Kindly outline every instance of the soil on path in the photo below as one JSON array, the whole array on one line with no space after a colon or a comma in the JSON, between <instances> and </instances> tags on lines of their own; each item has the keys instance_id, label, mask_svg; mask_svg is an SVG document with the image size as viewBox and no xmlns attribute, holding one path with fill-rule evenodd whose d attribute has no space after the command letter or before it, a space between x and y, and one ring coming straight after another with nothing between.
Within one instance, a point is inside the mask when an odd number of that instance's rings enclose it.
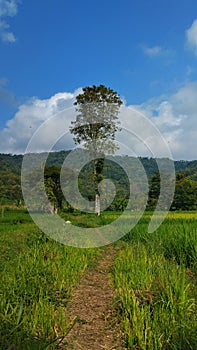
<instances>
[{"instance_id":1,"label":"soil on path","mask_svg":"<svg viewBox=\"0 0 197 350\"><path fill-rule=\"evenodd\" d=\"M110 278L110 268L113 263L114 256L116 252L116 249L114 245L109 245L102 250L102 257L98 262L96 267L88 269L88 271L81 279L79 286L74 291L72 299L68 307L71 323L73 326L66 337L66 350L124 350L124 348L122 336L113 305L113 298L115 294Z\"/></svg>"}]
</instances>

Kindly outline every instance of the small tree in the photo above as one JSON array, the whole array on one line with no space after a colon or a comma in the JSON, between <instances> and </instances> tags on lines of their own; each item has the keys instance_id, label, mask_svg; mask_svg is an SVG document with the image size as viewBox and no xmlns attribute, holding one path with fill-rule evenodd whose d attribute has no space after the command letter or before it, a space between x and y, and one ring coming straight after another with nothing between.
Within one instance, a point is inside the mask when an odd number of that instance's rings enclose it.
<instances>
[{"instance_id":1,"label":"small tree","mask_svg":"<svg viewBox=\"0 0 197 350\"><path fill-rule=\"evenodd\" d=\"M94 169L93 176L95 188L95 212L100 216L100 197L98 189L98 182L102 179L101 175L105 152L112 155L118 147L115 143L115 134L119 129L118 113L122 102L118 94L113 90L102 85L97 86L93 86L83 88L83 93L78 95L74 104L76 107L76 111L79 112L75 121L71 123L70 131L74 136L74 140L76 144L82 144L86 150L90 152L94 160Z\"/></svg>"}]
</instances>

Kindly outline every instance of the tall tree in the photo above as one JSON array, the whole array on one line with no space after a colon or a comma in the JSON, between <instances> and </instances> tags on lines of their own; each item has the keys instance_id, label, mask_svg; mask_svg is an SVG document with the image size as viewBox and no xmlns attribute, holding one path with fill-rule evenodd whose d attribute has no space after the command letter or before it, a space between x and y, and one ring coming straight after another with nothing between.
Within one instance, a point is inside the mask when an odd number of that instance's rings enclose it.
<instances>
[{"instance_id":1,"label":"tall tree","mask_svg":"<svg viewBox=\"0 0 197 350\"><path fill-rule=\"evenodd\" d=\"M78 113L75 121L71 125L70 130L74 137L75 144L82 144L85 149L89 151L94 159L94 166L93 177L95 189L95 212L100 216L100 197L98 189L98 184L101 179L102 166L104 162L104 156L106 153L113 154L118 147L115 143L115 135L119 128L118 113L122 102L118 94L113 90L102 85L97 86L93 85L94 86L83 88L83 93L78 95L74 104Z\"/></svg>"}]
</instances>

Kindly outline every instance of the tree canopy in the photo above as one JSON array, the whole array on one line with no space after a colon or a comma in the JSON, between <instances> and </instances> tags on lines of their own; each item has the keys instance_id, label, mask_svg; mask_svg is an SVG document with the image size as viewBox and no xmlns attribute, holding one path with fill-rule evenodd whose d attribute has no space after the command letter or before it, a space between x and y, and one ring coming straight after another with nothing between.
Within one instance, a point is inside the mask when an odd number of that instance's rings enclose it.
<instances>
[{"instance_id":1,"label":"tree canopy","mask_svg":"<svg viewBox=\"0 0 197 350\"><path fill-rule=\"evenodd\" d=\"M74 104L76 107L76 111L80 113L77 115L76 120L72 122L70 129L71 132L74 136L74 140L76 144L81 144L95 156L106 152L113 153L117 147L114 142L115 138L115 134L119 129L118 113L122 102L118 94L110 88L108 88L103 85L94 86L83 88L83 93L78 95Z\"/></svg>"}]
</instances>

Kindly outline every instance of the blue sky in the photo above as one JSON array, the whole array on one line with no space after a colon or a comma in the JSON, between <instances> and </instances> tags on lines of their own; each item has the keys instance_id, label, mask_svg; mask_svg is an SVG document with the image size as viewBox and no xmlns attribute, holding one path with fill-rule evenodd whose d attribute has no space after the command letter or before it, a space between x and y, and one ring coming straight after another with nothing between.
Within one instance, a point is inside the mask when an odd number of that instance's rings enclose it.
<instances>
[{"instance_id":1,"label":"blue sky","mask_svg":"<svg viewBox=\"0 0 197 350\"><path fill-rule=\"evenodd\" d=\"M117 91L125 101L125 105L135 107L146 115L160 130L172 148L172 154L175 159L192 159L197 158L195 154L195 145L197 126L197 101L197 0L167 0L133 1L129 0L71 1L60 0L36 1L0 0L0 152L18 153L23 152L30 136L27 124L39 126L39 122L43 121L38 106L45 102L45 109L49 108L50 102L58 99L62 93L61 98L67 101L70 97L70 105L76 90L84 86L102 84L108 86ZM46 111L46 119L51 114Z\"/></svg>"}]
</instances>

